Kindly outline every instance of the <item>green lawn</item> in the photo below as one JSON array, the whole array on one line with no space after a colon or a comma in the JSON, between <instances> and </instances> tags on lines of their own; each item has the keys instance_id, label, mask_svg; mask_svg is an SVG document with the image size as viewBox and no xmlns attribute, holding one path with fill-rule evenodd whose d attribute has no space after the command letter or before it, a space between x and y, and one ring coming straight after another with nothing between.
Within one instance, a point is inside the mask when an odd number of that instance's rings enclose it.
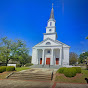
<instances>
[{"instance_id":1,"label":"green lawn","mask_svg":"<svg viewBox=\"0 0 88 88\"><path fill-rule=\"evenodd\" d=\"M20 71L28 69L31 69L28 67L18 67L17 66L16 71Z\"/></svg>"},{"instance_id":2,"label":"green lawn","mask_svg":"<svg viewBox=\"0 0 88 88\"><path fill-rule=\"evenodd\" d=\"M2 72L4 73L0 73L0 79L5 79L7 75L8 75L12 72Z\"/></svg>"},{"instance_id":3,"label":"green lawn","mask_svg":"<svg viewBox=\"0 0 88 88\"><path fill-rule=\"evenodd\" d=\"M0 73L0 79L5 79L7 75L10 75L8 74L12 73L12 71L8 72L6 72ZM28 69L31 69L28 67L18 67L17 66L16 71L20 71Z\"/></svg>"},{"instance_id":4,"label":"green lawn","mask_svg":"<svg viewBox=\"0 0 88 88\"><path fill-rule=\"evenodd\" d=\"M58 74L55 79L55 81L59 82L72 83L86 83L85 78L88 78L88 70L82 70L81 74L79 74L74 77L70 78L66 77L62 74Z\"/></svg>"}]
</instances>

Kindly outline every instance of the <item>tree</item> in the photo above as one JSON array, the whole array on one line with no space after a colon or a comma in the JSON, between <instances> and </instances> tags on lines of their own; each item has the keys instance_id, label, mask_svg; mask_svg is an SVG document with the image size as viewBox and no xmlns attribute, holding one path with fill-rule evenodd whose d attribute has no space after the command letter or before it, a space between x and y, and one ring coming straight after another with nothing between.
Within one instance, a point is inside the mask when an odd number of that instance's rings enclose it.
<instances>
[{"instance_id":1,"label":"tree","mask_svg":"<svg viewBox=\"0 0 88 88\"><path fill-rule=\"evenodd\" d=\"M88 39L88 36L85 38Z\"/></svg>"},{"instance_id":2,"label":"tree","mask_svg":"<svg viewBox=\"0 0 88 88\"><path fill-rule=\"evenodd\" d=\"M79 58L78 62L79 60L79 63L81 63L85 62L86 58L87 60L88 54L88 50L87 52L80 54Z\"/></svg>"},{"instance_id":3,"label":"tree","mask_svg":"<svg viewBox=\"0 0 88 88\"><path fill-rule=\"evenodd\" d=\"M13 60L17 60L21 62L19 63L23 65L26 63L26 60L29 55L29 50L30 49L26 48L26 45L24 41L17 39L19 40L17 40L14 42L13 42L11 50L13 51L11 53L13 54L11 56Z\"/></svg>"},{"instance_id":4,"label":"tree","mask_svg":"<svg viewBox=\"0 0 88 88\"><path fill-rule=\"evenodd\" d=\"M71 65L76 64L78 56L76 53L72 52L71 51L69 56L70 60L70 63Z\"/></svg>"},{"instance_id":5,"label":"tree","mask_svg":"<svg viewBox=\"0 0 88 88\"><path fill-rule=\"evenodd\" d=\"M6 37L2 38L1 37L0 48L0 59L1 61L6 63L7 64L9 63L7 62L11 59L14 61L18 61L22 64L25 65L23 64L28 63L27 60L29 56L29 50L26 46L25 42L19 39L14 41L6 39L8 38Z\"/></svg>"},{"instance_id":6,"label":"tree","mask_svg":"<svg viewBox=\"0 0 88 88\"><path fill-rule=\"evenodd\" d=\"M11 40L7 40L7 37L3 37L2 39L1 37L0 50L0 59L2 62L6 62L6 64L7 64L10 58L11 46Z\"/></svg>"}]
</instances>

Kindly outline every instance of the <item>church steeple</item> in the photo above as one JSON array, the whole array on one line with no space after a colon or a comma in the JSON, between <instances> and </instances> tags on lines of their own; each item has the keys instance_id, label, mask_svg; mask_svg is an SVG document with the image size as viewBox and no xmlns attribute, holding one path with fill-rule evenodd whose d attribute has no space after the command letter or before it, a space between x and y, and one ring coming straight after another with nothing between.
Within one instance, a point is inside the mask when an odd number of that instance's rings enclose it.
<instances>
[{"instance_id":1,"label":"church steeple","mask_svg":"<svg viewBox=\"0 0 88 88\"><path fill-rule=\"evenodd\" d=\"M54 16L53 3L52 6L50 17L48 21L46 29L46 33L44 33L44 39L49 38L53 39L54 40L58 39L57 38L56 27L55 26L56 20L55 22Z\"/></svg>"},{"instance_id":2,"label":"church steeple","mask_svg":"<svg viewBox=\"0 0 88 88\"><path fill-rule=\"evenodd\" d=\"M50 19L54 19L54 12L53 8L53 4L52 2L52 7L50 17Z\"/></svg>"}]
</instances>

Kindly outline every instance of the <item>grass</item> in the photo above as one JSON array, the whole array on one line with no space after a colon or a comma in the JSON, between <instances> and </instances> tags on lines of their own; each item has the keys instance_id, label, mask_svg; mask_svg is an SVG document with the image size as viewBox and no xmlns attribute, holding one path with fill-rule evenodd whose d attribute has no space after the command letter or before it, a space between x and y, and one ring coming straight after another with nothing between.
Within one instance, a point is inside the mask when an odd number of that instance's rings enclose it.
<instances>
[{"instance_id":1,"label":"grass","mask_svg":"<svg viewBox=\"0 0 88 88\"><path fill-rule=\"evenodd\" d=\"M8 76L11 72L13 71L9 72L6 72L0 73L0 79L5 79L7 75ZM31 69L28 67L18 67L17 66L16 71L20 71L28 69Z\"/></svg>"},{"instance_id":2,"label":"grass","mask_svg":"<svg viewBox=\"0 0 88 88\"><path fill-rule=\"evenodd\" d=\"M16 71L20 71L30 69L29 67L18 67L17 66Z\"/></svg>"},{"instance_id":3,"label":"grass","mask_svg":"<svg viewBox=\"0 0 88 88\"><path fill-rule=\"evenodd\" d=\"M59 82L72 83L86 83L85 78L88 78L88 70L82 70L81 74L77 74L75 77L69 78L64 76L64 74L60 74L56 76L55 81Z\"/></svg>"},{"instance_id":4,"label":"grass","mask_svg":"<svg viewBox=\"0 0 88 88\"><path fill-rule=\"evenodd\" d=\"M5 79L7 75L8 75L12 72L2 72L4 73L0 73L0 79Z\"/></svg>"}]
</instances>

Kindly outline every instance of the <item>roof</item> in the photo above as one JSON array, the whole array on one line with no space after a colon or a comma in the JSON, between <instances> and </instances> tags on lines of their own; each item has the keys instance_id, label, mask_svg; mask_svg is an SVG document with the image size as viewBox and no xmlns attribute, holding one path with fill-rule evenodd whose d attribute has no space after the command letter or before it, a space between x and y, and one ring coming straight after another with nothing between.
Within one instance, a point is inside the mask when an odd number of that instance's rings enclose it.
<instances>
[{"instance_id":1,"label":"roof","mask_svg":"<svg viewBox=\"0 0 88 88\"><path fill-rule=\"evenodd\" d=\"M68 46L68 45L61 42L57 40L54 40L50 38L46 38L46 39L42 41L33 47L41 46L41 44L48 40L49 40L59 45L66 46L64 47L69 47L70 48L70 46Z\"/></svg>"}]
</instances>

